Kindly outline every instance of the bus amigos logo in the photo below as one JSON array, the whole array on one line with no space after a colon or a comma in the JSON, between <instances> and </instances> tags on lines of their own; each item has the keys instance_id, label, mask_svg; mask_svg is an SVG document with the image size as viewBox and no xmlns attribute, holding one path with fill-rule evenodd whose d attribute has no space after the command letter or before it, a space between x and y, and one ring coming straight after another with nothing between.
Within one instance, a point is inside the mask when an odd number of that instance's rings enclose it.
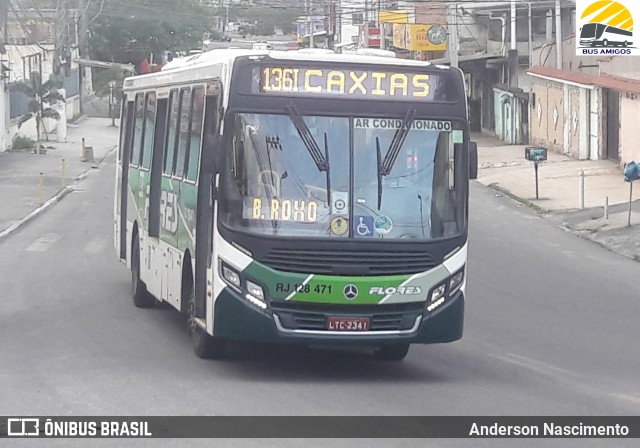
<instances>
[{"instance_id":1,"label":"bus amigos logo","mask_svg":"<svg viewBox=\"0 0 640 448\"><path fill-rule=\"evenodd\" d=\"M634 17L639 16L640 3L636 0L626 0L625 4L611 0L577 0L576 5L577 28L576 37L577 55L639 55L640 51L634 44Z\"/></svg>"}]
</instances>

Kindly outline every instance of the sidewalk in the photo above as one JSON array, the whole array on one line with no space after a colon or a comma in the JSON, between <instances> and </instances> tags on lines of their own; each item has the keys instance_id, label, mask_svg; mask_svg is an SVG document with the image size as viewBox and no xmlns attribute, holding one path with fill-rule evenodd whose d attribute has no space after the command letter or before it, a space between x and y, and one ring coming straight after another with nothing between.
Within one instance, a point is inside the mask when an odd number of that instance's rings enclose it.
<instances>
[{"instance_id":1,"label":"sidewalk","mask_svg":"<svg viewBox=\"0 0 640 448\"><path fill-rule=\"evenodd\" d=\"M486 186L490 186L537 210L545 217L583 237L593 240L615 252L640 261L640 190L640 185L635 185L634 200L632 206L631 227L627 227L629 192L629 183L624 182L623 172L615 162L607 160L596 161L576 159L548 150L548 160L539 164L539 200L535 194L535 175L534 164L524 159L526 145L506 145L495 138L481 134L474 134L471 139L478 143L479 172L478 181ZM580 173L584 171L584 209L580 208ZM609 205L609 217L605 220L604 209L606 197Z\"/></svg>"},{"instance_id":2,"label":"sidewalk","mask_svg":"<svg viewBox=\"0 0 640 448\"><path fill-rule=\"evenodd\" d=\"M55 135L49 135L50 142L43 141L42 145L48 153L37 155L28 150L11 151L0 153L0 190L3 200L0 206L0 239L28 220L46 209L73 190L73 185L88 171L96 167L117 145L119 134L119 128L111 126L111 120L100 118L86 118L75 124L69 124L66 143L58 143ZM85 145L93 147L94 163L82 162L82 138L85 138ZM62 159L65 159L65 181L63 186L62 173ZM40 172L43 177L43 187L41 193L39 186Z\"/></svg>"}]
</instances>

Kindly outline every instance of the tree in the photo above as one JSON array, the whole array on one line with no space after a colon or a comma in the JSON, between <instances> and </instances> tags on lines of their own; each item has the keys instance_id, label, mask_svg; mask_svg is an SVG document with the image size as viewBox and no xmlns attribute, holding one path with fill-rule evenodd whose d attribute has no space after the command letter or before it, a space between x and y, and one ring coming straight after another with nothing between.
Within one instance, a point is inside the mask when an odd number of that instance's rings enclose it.
<instances>
[{"instance_id":1,"label":"tree","mask_svg":"<svg viewBox=\"0 0 640 448\"><path fill-rule=\"evenodd\" d=\"M95 92L98 97L103 98L108 97L109 101L109 115L112 120L112 125L115 126L115 119L116 117L115 110L117 103L117 99L122 97L122 93L123 83L126 76L124 70L117 66L114 66L106 70L103 70L95 75L94 83L95 87Z\"/></svg>"},{"instance_id":2,"label":"tree","mask_svg":"<svg viewBox=\"0 0 640 448\"><path fill-rule=\"evenodd\" d=\"M211 31L213 10L197 0L110 0L103 3L93 1L92 8L102 5L102 9L97 17L90 25L91 37L90 41L92 58L123 63L138 63L152 52L158 59L165 50L184 50L201 47L203 34Z\"/></svg>"},{"instance_id":3,"label":"tree","mask_svg":"<svg viewBox=\"0 0 640 448\"><path fill-rule=\"evenodd\" d=\"M39 152L39 146L41 131L41 127L45 118L59 119L60 115L52 106L56 104L60 101L64 101L64 97L59 93L58 89L62 88L63 84L62 80L56 77L52 77L47 81L43 83L39 72L33 72L30 79L13 85L12 90L19 91L28 98L28 112L19 118L18 129L26 122L32 118L35 118L36 123L37 141L36 145Z\"/></svg>"}]
</instances>

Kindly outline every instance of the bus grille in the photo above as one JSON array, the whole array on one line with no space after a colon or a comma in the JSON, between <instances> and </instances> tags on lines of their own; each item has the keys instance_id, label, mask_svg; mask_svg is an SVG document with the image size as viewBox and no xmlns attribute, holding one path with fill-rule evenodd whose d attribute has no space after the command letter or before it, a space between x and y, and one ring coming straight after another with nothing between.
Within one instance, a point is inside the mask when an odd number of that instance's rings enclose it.
<instances>
[{"instance_id":1,"label":"bus grille","mask_svg":"<svg viewBox=\"0 0 640 448\"><path fill-rule=\"evenodd\" d=\"M437 265L429 254L421 251L394 252L390 253L367 251L310 250L294 249L285 249L275 248L268 252L259 262L274 269L289 272L334 275L378 275L411 274L427 271Z\"/></svg>"},{"instance_id":2,"label":"bus grille","mask_svg":"<svg viewBox=\"0 0 640 448\"><path fill-rule=\"evenodd\" d=\"M326 331L326 322L329 317L345 316L354 317L369 317L371 324L370 331L401 331L411 329L414 325L417 317L422 315L424 302L394 306L377 305L368 307L358 306L333 306L331 311L323 307L299 309L288 304L272 304L273 311L278 317L283 327L288 330L305 330ZM374 311L377 307L378 311Z\"/></svg>"}]
</instances>

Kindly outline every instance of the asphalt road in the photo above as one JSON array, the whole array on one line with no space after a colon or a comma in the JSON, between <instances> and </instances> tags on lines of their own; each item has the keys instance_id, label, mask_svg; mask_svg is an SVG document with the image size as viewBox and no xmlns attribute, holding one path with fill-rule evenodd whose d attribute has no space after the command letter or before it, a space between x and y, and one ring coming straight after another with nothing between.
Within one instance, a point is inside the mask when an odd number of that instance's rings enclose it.
<instances>
[{"instance_id":1,"label":"asphalt road","mask_svg":"<svg viewBox=\"0 0 640 448\"><path fill-rule=\"evenodd\" d=\"M583 415L636 415L640 412L638 264L556 228L527 209L475 183L472 188L468 298L464 339L453 344L413 347L403 363L381 363L359 354L238 344L232 359L223 362L199 360L192 352L182 316L168 308L136 309L130 299L130 273L116 258L112 245L113 154L80 185L80 189L0 244L0 415ZM515 440L427 441L418 443L361 440L345 442L345 446L516 446ZM612 446L592 441L519 441L518 446ZM294 441L246 441L252 446L297 446ZM312 441L305 446L326 446L326 442Z\"/></svg>"}]
</instances>

